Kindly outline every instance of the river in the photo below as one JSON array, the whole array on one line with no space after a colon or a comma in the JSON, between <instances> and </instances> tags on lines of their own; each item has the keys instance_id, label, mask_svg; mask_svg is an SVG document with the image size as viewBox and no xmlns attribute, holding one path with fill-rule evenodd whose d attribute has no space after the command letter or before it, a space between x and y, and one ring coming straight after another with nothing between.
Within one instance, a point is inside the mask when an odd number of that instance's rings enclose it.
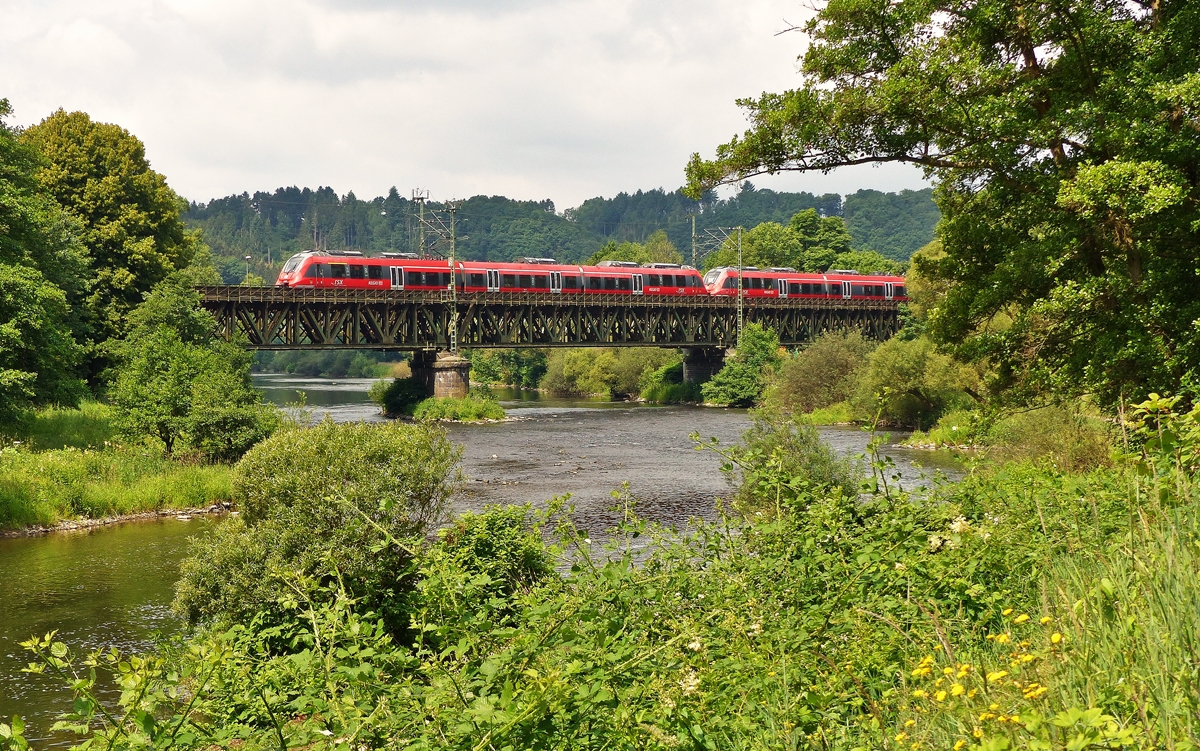
<instances>
[{"instance_id":1,"label":"river","mask_svg":"<svg viewBox=\"0 0 1200 751\"><path fill-rule=\"evenodd\" d=\"M610 493L627 481L639 513L649 520L675 525L714 516L714 499L730 490L715 453L695 450L690 433L732 444L750 422L745 411L549 397L535 392L497 391L511 419L499 423L447 426L452 439L463 446L464 491L453 501L452 512L481 509L490 503L540 503L570 492L577 525L598 537L617 522ZM81 651L111 645L127 651L150 649L157 638L177 632L180 625L168 607L188 539L211 522L165 519L34 538L0 539L0 717L25 716L36 746L58 745L70 739L47 736L54 715L69 705L69 694L51 679L19 672L29 660L17 643L31 636L52 630ZM327 414L337 421L382 420L366 396L369 379L326 379L259 374L254 378L267 400L280 405L297 402L300 391L317 418ZM916 465L931 455L889 445L884 453L892 457L905 487L917 485L928 472ZM863 452L868 436L855 428L822 428L822 436L842 455Z\"/></svg>"}]
</instances>

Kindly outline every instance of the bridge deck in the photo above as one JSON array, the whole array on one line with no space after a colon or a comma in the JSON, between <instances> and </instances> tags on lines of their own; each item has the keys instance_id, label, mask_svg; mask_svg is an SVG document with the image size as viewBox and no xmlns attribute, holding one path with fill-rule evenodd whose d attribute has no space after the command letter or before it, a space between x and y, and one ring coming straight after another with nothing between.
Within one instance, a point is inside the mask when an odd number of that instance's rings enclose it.
<instances>
[{"instance_id":1,"label":"bridge deck","mask_svg":"<svg viewBox=\"0 0 1200 751\"><path fill-rule=\"evenodd\" d=\"M730 297L580 295L540 293L459 293L456 307L448 292L323 289L287 289L268 287L224 286L198 288L203 306L216 316L222 336L244 338L250 347L261 349L349 348L415 350L449 348L452 313L457 312L457 342L462 348L623 346L690 347L730 347L736 342L737 300ZM776 331L784 345L804 343L825 331L858 329L871 338L885 339L898 329L898 303L877 301L747 299L744 303L745 322L757 322Z\"/></svg>"}]
</instances>

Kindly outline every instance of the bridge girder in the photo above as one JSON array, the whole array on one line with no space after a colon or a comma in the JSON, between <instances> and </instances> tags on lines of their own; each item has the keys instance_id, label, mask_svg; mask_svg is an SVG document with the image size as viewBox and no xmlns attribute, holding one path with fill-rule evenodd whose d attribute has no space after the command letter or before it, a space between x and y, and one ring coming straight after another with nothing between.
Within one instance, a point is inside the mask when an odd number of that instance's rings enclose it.
<instances>
[{"instance_id":1,"label":"bridge girder","mask_svg":"<svg viewBox=\"0 0 1200 751\"><path fill-rule=\"evenodd\" d=\"M491 293L457 295L458 347L463 348L630 346L679 347L733 347L737 341L737 300L727 297L609 297L539 293ZM241 340L253 349L339 349L448 350L453 304L449 292L386 291L330 289L314 290L235 286L199 287L202 305L215 316L221 336ZM745 321L774 329L783 345L804 344L827 330L858 330L870 338L884 340L899 330L898 303L888 301L792 300L757 299L744 305Z\"/></svg>"}]
</instances>

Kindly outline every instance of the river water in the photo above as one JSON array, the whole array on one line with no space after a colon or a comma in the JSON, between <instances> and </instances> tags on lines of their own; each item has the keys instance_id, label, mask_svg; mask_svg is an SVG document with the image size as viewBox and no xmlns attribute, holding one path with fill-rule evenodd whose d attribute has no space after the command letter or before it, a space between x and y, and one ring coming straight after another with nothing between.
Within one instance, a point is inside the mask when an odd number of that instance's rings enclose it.
<instances>
[{"instance_id":1,"label":"river water","mask_svg":"<svg viewBox=\"0 0 1200 751\"><path fill-rule=\"evenodd\" d=\"M556 496L570 493L577 525L598 538L617 522L610 493L626 482L640 514L650 520L681 527L691 518L714 518L715 499L731 490L714 452L696 450L689 434L718 438L724 446L734 442L750 422L745 411L549 397L535 392L497 391L510 419L499 423L447 426L452 439L463 446L464 491L453 501L452 513L480 509L489 504L533 502L537 506ZM81 651L112 645L124 651L148 650L158 638L177 632L180 625L168 607L188 539L211 522L169 519L32 538L0 539L0 717L24 715L38 747L67 743L70 739L47 736L53 717L70 703L69 694L51 679L19 672L29 660L18 642L57 629L59 637ZM283 406L303 399L317 418L327 414L337 421L383 420L366 396L370 379L326 379L260 374L255 378L266 400ZM905 488L925 482L932 471L917 466L931 455L890 445L884 451L892 457ZM843 456L862 453L869 437L856 428L822 428L822 436ZM952 477L956 474L952 465L942 467Z\"/></svg>"}]
</instances>

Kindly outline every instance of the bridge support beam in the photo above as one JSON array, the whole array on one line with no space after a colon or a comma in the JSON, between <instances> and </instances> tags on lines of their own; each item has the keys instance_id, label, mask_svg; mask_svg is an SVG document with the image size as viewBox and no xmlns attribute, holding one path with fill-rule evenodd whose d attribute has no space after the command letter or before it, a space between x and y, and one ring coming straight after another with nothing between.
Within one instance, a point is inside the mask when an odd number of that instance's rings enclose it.
<instances>
[{"instance_id":1,"label":"bridge support beam","mask_svg":"<svg viewBox=\"0 0 1200 751\"><path fill-rule=\"evenodd\" d=\"M717 347L690 347L682 349L684 353L683 368L683 378L685 383L702 383L708 380L724 366L725 349Z\"/></svg>"}]
</instances>

